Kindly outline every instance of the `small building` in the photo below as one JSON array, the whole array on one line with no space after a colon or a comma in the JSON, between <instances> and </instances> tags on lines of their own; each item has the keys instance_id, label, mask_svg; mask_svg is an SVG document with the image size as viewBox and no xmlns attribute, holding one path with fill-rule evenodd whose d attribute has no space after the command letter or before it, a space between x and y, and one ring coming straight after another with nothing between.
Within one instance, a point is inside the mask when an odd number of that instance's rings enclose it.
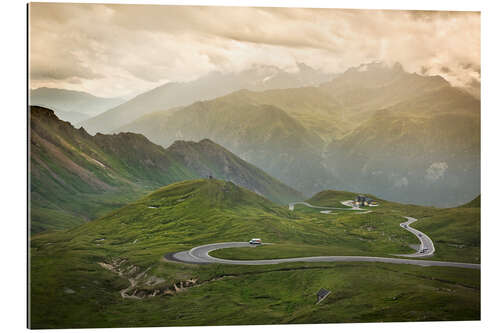
<instances>
[{"instance_id":1,"label":"small building","mask_svg":"<svg viewBox=\"0 0 500 333\"><path fill-rule=\"evenodd\" d=\"M363 206L367 205L366 204L366 201L368 198L364 196L360 195L357 196L355 201L358 207Z\"/></svg>"},{"instance_id":2,"label":"small building","mask_svg":"<svg viewBox=\"0 0 500 333\"><path fill-rule=\"evenodd\" d=\"M378 203L372 199L362 195L358 195L355 200L355 206L359 207L366 206L378 206Z\"/></svg>"}]
</instances>

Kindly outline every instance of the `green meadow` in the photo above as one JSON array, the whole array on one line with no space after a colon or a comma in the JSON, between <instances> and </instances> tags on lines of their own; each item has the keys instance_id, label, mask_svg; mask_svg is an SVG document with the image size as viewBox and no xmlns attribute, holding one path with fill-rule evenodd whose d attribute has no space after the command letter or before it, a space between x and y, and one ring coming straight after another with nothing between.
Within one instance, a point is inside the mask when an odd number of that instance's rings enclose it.
<instances>
[{"instance_id":1,"label":"green meadow","mask_svg":"<svg viewBox=\"0 0 500 333\"><path fill-rule=\"evenodd\" d=\"M319 210L297 205L293 212L232 183L213 179L178 182L153 192L134 202L72 229L32 235L30 245L30 323L32 328L163 326L351 322L383 321L480 320L480 270L371 263L295 263L260 266L247 266L211 264L195 265L166 261L163 256L167 253L187 250L197 245L229 241L247 241L255 236L273 244L253 248L215 250L212 255L225 258L256 259L325 255L355 255L386 256L414 252L410 245L419 241L398 225L405 220L402 216L411 216L419 219L413 226L429 235L434 241L437 253L433 259L479 263L479 206L442 209L399 204L380 200L380 205L367 214L358 214L354 211L338 211L336 215L320 214ZM327 191L309 199L310 204L329 206L354 197L354 193ZM322 287L333 292L317 306L315 294Z\"/></svg>"}]
</instances>

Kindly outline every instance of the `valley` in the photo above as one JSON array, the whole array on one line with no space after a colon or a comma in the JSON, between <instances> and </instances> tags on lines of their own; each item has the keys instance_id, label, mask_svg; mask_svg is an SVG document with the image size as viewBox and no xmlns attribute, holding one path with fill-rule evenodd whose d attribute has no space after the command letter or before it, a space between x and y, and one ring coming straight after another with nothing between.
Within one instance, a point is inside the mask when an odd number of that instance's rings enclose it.
<instances>
[{"instance_id":1,"label":"valley","mask_svg":"<svg viewBox=\"0 0 500 333\"><path fill-rule=\"evenodd\" d=\"M198 101L184 107L148 113L128 124L115 127L114 132L134 132L143 134L154 143L167 147L177 140L198 140L208 138L227 148L245 160L307 196L332 188L358 192L369 192L389 200L439 207L451 207L466 203L479 194L480 155L480 103L478 99L451 85L440 76L425 76L404 71L400 65L387 66L381 63L372 63L352 68L330 80L314 86L259 91L239 90L214 99Z\"/></svg>"},{"instance_id":2,"label":"valley","mask_svg":"<svg viewBox=\"0 0 500 333\"><path fill-rule=\"evenodd\" d=\"M177 141L167 149L152 143L141 134L123 133L115 135L89 135L83 128L77 129L70 124L59 120L51 110L39 107L31 107L30 157L31 207L31 232L36 233L48 230L65 229L93 219L136 199L157 188L181 180L214 177L218 177L232 181L280 203L303 198L302 194L280 182L259 169L239 158L224 148L209 140L202 140L198 142Z\"/></svg>"},{"instance_id":3,"label":"valley","mask_svg":"<svg viewBox=\"0 0 500 333\"><path fill-rule=\"evenodd\" d=\"M298 204L292 212L288 206L279 205L230 182L213 179L178 181L100 218L69 230L33 236L31 242L31 286L33 307L31 314L33 328L64 327L105 327L237 324L251 324L251 318L260 318L266 323L333 322L341 321L354 322L364 321L477 319L479 315L479 270L453 267L424 267L385 263L335 262L283 263L260 266L212 264L187 264L163 260L164 253L184 251L203 244L240 241L245 242L254 236L273 244L255 248L227 249L215 251L216 256L245 259L291 257L336 255L385 257L392 253L411 253L415 251L408 246L418 241L415 236L400 227L405 215L418 217L415 228L429 235L436 245L436 254L430 260L479 263L479 244L474 241L479 231L479 206L442 209L400 204L382 200L372 213L359 215L355 211L343 210L337 215L320 214L320 210ZM306 201L313 205L331 206L335 202L351 199L357 194L347 192L325 191ZM467 217L456 221L478 231L463 233L451 223L446 230L432 229L420 221L432 221L433 226L445 222L447 215ZM318 308L314 306L314 293L320 286L334 289L333 295ZM220 306L214 316L207 317L201 309L208 304ZM461 246L448 246L450 237ZM246 317L238 315L245 308Z\"/></svg>"}]
</instances>

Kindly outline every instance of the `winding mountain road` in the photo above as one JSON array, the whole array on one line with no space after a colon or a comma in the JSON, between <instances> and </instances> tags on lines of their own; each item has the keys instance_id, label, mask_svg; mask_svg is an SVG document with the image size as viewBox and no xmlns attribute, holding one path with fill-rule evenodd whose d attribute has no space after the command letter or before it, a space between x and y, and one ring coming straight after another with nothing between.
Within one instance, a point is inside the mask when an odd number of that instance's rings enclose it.
<instances>
[{"instance_id":1,"label":"winding mountain road","mask_svg":"<svg viewBox=\"0 0 500 333\"><path fill-rule=\"evenodd\" d=\"M401 227L412 233L419 239L420 243L419 249L416 253L412 254L400 254L397 256L414 257L423 257L432 256L435 251L434 245L431 239L427 235L420 231L411 227L410 228L410 224L417 221L417 219L410 217L405 217L407 221L399 224Z\"/></svg>"},{"instance_id":2,"label":"winding mountain road","mask_svg":"<svg viewBox=\"0 0 500 333\"><path fill-rule=\"evenodd\" d=\"M247 242L229 242L225 243L218 243L199 246L187 251L167 254L165 256L166 259L185 263L196 264L208 264L213 263L218 264L241 265L266 265L296 262L377 262L399 264L407 264L423 266L432 266L455 267L463 268L480 269L480 264L423 260L393 258L362 256L322 256L294 258L278 259L256 260L231 260L212 257L209 253L215 250L227 248L254 247L256 245L251 245Z\"/></svg>"},{"instance_id":3,"label":"winding mountain road","mask_svg":"<svg viewBox=\"0 0 500 333\"><path fill-rule=\"evenodd\" d=\"M209 253L212 251L227 248L256 247L246 242L226 242L199 246L187 251L165 254L165 259L184 263L197 264L208 264L212 263L219 264L242 265L266 265L296 262L377 262L399 264L406 264L424 266L430 266L453 267L475 269L480 269L480 264L455 262L410 259L383 257L359 256L323 256L258 260L231 260L212 257ZM408 220L400 224L401 227L414 234L420 241L420 246L418 251L413 254L399 254L395 256L414 257L412 258L431 256L435 251L432 239L420 231L409 226L418 220L412 217L404 217ZM329 214L331 210L355 210L368 211L351 205L347 202L341 202L345 205L352 207L350 208L322 207L312 205L305 202L295 202L289 204L289 209L294 211L294 206L298 204L302 204L311 208L326 209Z\"/></svg>"},{"instance_id":4,"label":"winding mountain road","mask_svg":"<svg viewBox=\"0 0 500 333\"><path fill-rule=\"evenodd\" d=\"M418 251L412 254L397 254L397 256L412 257L426 257L434 255L435 249L432 240L427 235L420 231L409 226L413 223L417 221L417 219L410 217L405 217L408 220L399 225L406 230L414 234L420 242L420 245ZM349 200L345 201L341 201L341 205L342 204L351 208L324 207L312 205L306 202L297 202L289 203L289 210L293 211L296 205L300 204L311 208L322 209L319 213L326 214L332 214L331 211L334 210L345 210L352 211L350 210L361 211L356 214L363 214L370 213L370 210L364 209L354 206L352 201Z\"/></svg>"},{"instance_id":5,"label":"winding mountain road","mask_svg":"<svg viewBox=\"0 0 500 333\"><path fill-rule=\"evenodd\" d=\"M295 205L304 205L311 208L323 209L324 210L319 213L327 214L331 213L326 211L331 210L349 210L366 211L366 209L359 208L349 204L348 201L345 201L340 203L350 207L352 208L326 207L312 205L306 202L297 202L289 203L289 210L293 211L295 209Z\"/></svg>"}]
</instances>

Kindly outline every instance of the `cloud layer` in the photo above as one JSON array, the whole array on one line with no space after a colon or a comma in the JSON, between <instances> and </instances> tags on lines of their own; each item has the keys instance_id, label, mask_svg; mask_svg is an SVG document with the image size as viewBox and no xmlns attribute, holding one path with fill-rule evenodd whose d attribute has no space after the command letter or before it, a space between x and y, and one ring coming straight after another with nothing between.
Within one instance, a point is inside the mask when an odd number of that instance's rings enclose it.
<instances>
[{"instance_id":1,"label":"cloud layer","mask_svg":"<svg viewBox=\"0 0 500 333\"><path fill-rule=\"evenodd\" d=\"M211 71L240 71L254 64L270 64L293 72L298 61L329 72L340 72L363 63L380 60L390 63L400 62L407 71L430 75L440 74L457 86L480 89L480 14L475 12L437 12L279 8L211 7L153 5L118 5L31 3L30 8L30 77L32 87L47 86L83 90L102 96L114 96L137 93L169 81L185 81L194 79Z\"/></svg>"}]
</instances>

